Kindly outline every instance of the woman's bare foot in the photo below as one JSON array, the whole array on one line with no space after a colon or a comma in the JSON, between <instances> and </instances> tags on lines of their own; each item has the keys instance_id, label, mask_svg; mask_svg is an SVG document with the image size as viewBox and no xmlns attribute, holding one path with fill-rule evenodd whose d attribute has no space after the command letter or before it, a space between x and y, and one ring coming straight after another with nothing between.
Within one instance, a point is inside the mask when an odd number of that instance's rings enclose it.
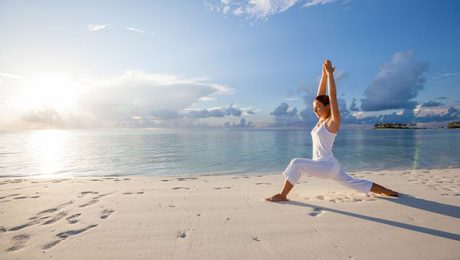
<instances>
[{"instance_id":1,"label":"woman's bare foot","mask_svg":"<svg viewBox=\"0 0 460 260\"><path fill-rule=\"evenodd\" d=\"M386 191L380 193L388 196L396 197L399 197L399 194L396 192L389 189L386 189Z\"/></svg>"},{"instance_id":2,"label":"woman's bare foot","mask_svg":"<svg viewBox=\"0 0 460 260\"><path fill-rule=\"evenodd\" d=\"M280 194L278 193L279 194L275 194L274 196L264 199L267 201L273 202L288 201L288 199Z\"/></svg>"},{"instance_id":3,"label":"woman's bare foot","mask_svg":"<svg viewBox=\"0 0 460 260\"><path fill-rule=\"evenodd\" d=\"M388 196L397 197L400 195L398 193L384 187L375 183L373 183L373 184L370 191L379 194L383 194Z\"/></svg>"}]
</instances>

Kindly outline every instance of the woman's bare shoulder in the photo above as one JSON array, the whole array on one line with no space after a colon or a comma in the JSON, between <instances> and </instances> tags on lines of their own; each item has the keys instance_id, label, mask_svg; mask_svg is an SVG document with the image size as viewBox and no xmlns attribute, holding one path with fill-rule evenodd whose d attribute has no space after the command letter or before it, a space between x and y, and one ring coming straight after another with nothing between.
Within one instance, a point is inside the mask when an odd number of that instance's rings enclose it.
<instances>
[{"instance_id":1,"label":"woman's bare shoulder","mask_svg":"<svg viewBox=\"0 0 460 260\"><path fill-rule=\"evenodd\" d=\"M338 132L340 128L340 122L338 122L332 119L329 119L328 122L326 122L325 126L328 131L332 133L338 133Z\"/></svg>"}]
</instances>

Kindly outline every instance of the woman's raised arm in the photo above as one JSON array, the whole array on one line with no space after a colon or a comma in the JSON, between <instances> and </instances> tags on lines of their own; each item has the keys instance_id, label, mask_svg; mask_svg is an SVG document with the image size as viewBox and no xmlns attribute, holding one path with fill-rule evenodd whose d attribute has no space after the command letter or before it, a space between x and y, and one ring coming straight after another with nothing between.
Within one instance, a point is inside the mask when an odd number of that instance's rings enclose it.
<instances>
[{"instance_id":1,"label":"woman's raised arm","mask_svg":"<svg viewBox=\"0 0 460 260\"><path fill-rule=\"evenodd\" d=\"M318 88L317 95L317 96L322 95L326 95L326 90L327 76L327 72L325 71L325 67L323 64L322 69L322 73Z\"/></svg>"},{"instance_id":2,"label":"woman's raised arm","mask_svg":"<svg viewBox=\"0 0 460 260\"><path fill-rule=\"evenodd\" d=\"M332 65L331 61L327 60L324 65L327 75L329 90L330 109L331 111L331 129L329 129L333 132L337 132L339 130L340 126L340 112L338 106L335 81L333 73L335 69Z\"/></svg>"}]
</instances>

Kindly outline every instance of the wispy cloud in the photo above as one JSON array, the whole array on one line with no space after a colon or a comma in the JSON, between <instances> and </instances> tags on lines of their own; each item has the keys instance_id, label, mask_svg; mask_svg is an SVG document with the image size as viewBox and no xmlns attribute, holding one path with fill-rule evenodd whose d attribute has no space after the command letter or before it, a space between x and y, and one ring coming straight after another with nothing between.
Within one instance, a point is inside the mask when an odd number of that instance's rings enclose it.
<instances>
[{"instance_id":1,"label":"wispy cloud","mask_svg":"<svg viewBox=\"0 0 460 260\"><path fill-rule=\"evenodd\" d=\"M305 1L299 0L222 0L217 4L212 3L212 1L205 1L204 4L209 10L227 15L244 16L249 19L259 21L266 21L269 17L286 11L292 7L303 3L302 7L311 7L322 4L322 5L341 1L339 0L309 0ZM347 0L342 0L343 3L347 3L351 1Z\"/></svg>"},{"instance_id":2,"label":"wispy cloud","mask_svg":"<svg viewBox=\"0 0 460 260\"><path fill-rule=\"evenodd\" d=\"M339 1L337 0L310 0L306 2L303 6L304 7L309 8L307 7L312 7L317 5L321 5L333 3Z\"/></svg>"},{"instance_id":3,"label":"wispy cloud","mask_svg":"<svg viewBox=\"0 0 460 260\"><path fill-rule=\"evenodd\" d=\"M18 75L8 73L4 73L0 72L0 78L16 80L23 80L23 77Z\"/></svg>"},{"instance_id":4,"label":"wispy cloud","mask_svg":"<svg viewBox=\"0 0 460 260\"><path fill-rule=\"evenodd\" d=\"M443 73L432 77L431 79L437 79L447 77L460 76L460 72L451 72L447 73Z\"/></svg>"},{"instance_id":5,"label":"wispy cloud","mask_svg":"<svg viewBox=\"0 0 460 260\"><path fill-rule=\"evenodd\" d=\"M137 28L125 26L124 28L127 30L143 34L146 32L142 30Z\"/></svg>"},{"instance_id":6,"label":"wispy cloud","mask_svg":"<svg viewBox=\"0 0 460 260\"><path fill-rule=\"evenodd\" d=\"M94 32L103 30L109 28L109 25L111 24L89 24L88 26L88 30Z\"/></svg>"},{"instance_id":7,"label":"wispy cloud","mask_svg":"<svg viewBox=\"0 0 460 260\"><path fill-rule=\"evenodd\" d=\"M215 10L224 14L231 14L237 16L241 16L243 15L256 20L266 20L270 16L275 14L284 12L296 4L299 0L251 0L247 1L235 0L222 0L220 7L215 7L210 10ZM209 7L209 3L207 6Z\"/></svg>"}]
</instances>

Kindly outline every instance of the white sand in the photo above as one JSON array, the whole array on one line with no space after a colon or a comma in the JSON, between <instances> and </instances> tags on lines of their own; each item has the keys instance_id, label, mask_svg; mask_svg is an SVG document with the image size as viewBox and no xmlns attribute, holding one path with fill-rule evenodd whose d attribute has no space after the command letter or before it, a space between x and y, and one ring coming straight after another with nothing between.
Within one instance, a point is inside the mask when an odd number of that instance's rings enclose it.
<instances>
[{"instance_id":1,"label":"white sand","mask_svg":"<svg viewBox=\"0 0 460 260\"><path fill-rule=\"evenodd\" d=\"M337 185L334 181L304 177L301 184L295 186L290 195L291 202L279 203L265 202L264 198L279 191L283 180L281 174L249 175L200 176L188 178L170 177L112 177L55 179L13 178L0 178L0 259L265 259L460 259L460 169L453 169L364 172L355 172L355 176L363 177L406 194L396 199L379 196L360 194Z\"/></svg>"}]
</instances>

